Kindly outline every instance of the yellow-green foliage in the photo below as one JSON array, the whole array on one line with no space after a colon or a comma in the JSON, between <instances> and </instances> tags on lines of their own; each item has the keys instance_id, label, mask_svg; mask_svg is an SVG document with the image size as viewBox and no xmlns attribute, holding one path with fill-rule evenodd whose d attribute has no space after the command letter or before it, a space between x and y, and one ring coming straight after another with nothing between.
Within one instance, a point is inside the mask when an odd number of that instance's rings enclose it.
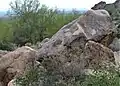
<instances>
[{"instance_id":1,"label":"yellow-green foliage","mask_svg":"<svg viewBox=\"0 0 120 86\"><path fill-rule=\"evenodd\" d=\"M0 22L0 40L7 40L5 39L10 40L11 39L12 33L12 29L9 23L10 21L11 20L7 20L1 19Z\"/></svg>"},{"instance_id":2,"label":"yellow-green foliage","mask_svg":"<svg viewBox=\"0 0 120 86\"><path fill-rule=\"evenodd\" d=\"M51 23L45 22L46 24L45 25L46 31L44 33L44 37L50 37L54 34L62 27L66 24L79 17L81 14L77 13L79 14L73 14L72 12L70 13L61 12L63 13L58 13L54 14L54 18ZM6 20L2 19L0 22L0 40L6 40L13 41L13 37L14 37L13 33L14 31L20 29L18 28L14 28L14 26L16 23L17 22L12 22L15 20L4 19ZM34 27L33 29L35 29L35 28L34 25L31 27ZM26 30L23 31L27 32L27 28ZM41 23L37 23L40 25L41 25ZM51 16L47 17L50 18L50 17ZM47 20L50 21L52 20ZM35 33L34 36L36 35ZM38 19L37 21L39 21ZM39 41L38 39L37 41Z\"/></svg>"},{"instance_id":3,"label":"yellow-green foliage","mask_svg":"<svg viewBox=\"0 0 120 86\"><path fill-rule=\"evenodd\" d=\"M4 17L0 22L0 41L3 40L9 41L21 46L25 45L28 41L29 42L33 44L37 43L38 41L42 41L44 38L49 37L50 37L58 31L61 27L75 19L81 15L79 11L74 10L70 12L62 11L60 11L57 9L48 8L48 7L39 3L39 0L19 0L21 1L15 0L10 4L12 13L11 11L9 14L10 16L7 20L7 18L4 19ZM11 14L15 14L13 15L11 16ZM19 3L20 2L22 3Z\"/></svg>"},{"instance_id":4,"label":"yellow-green foliage","mask_svg":"<svg viewBox=\"0 0 120 86\"><path fill-rule=\"evenodd\" d=\"M112 71L110 70L97 70L92 72L92 74L87 75L83 75L71 77L64 77L59 74L56 74L53 72L46 71L40 70L39 66L38 68L32 69L29 71L22 77L16 79L16 84L19 86L120 86L120 72L116 70L113 67Z\"/></svg>"}]
</instances>

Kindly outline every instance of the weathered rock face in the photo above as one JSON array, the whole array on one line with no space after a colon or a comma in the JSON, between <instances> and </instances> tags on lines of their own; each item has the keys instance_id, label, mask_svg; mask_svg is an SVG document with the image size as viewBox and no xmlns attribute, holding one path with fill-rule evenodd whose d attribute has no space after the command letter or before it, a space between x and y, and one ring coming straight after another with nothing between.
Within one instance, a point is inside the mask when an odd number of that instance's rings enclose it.
<instances>
[{"instance_id":1,"label":"weathered rock face","mask_svg":"<svg viewBox=\"0 0 120 86\"><path fill-rule=\"evenodd\" d=\"M114 3L106 4L107 3L102 1L97 4L94 5L91 9L95 10L104 9L108 11L113 18L115 22L116 19L114 19L115 15L117 15L118 12L119 14L119 10L117 9L120 9L120 0L116 0Z\"/></svg>"},{"instance_id":2,"label":"weathered rock face","mask_svg":"<svg viewBox=\"0 0 120 86\"><path fill-rule=\"evenodd\" d=\"M115 2L110 4L106 4L105 2L101 2L97 4L93 7L91 8L95 10L102 9L104 9L108 11L112 17L113 19L113 21L116 26L115 26L117 31L119 31L120 28L118 27L120 26L119 22L119 18L117 18L115 17L119 15L116 13L119 13L119 10L117 9L120 9L120 0L116 0ZM113 42L109 45L109 48L113 50L114 52L114 56L117 64L120 63L120 58L119 60L120 56L119 52L120 50L120 43L119 34L120 33L116 32L117 36L118 37L114 38Z\"/></svg>"},{"instance_id":3,"label":"weathered rock face","mask_svg":"<svg viewBox=\"0 0 120 86\"><path fill-rule=\"evenodd\" d=\"M72 22L67 25L66 25L57 32L48 42L44 43L42 47L39 51L39 55L41 58L42 54L44 56L56 54L58 52L62 50L64 50L64 48L75 40L79 38L79 39L83 38L85 40L92 40L101 42L103 38L107 36L108 34L112 33L113 28L112 26L112 22L110 17L107 11L103 10L97 10L95 11L91 10L87 12L86 11L85 15L82 16ZM109 44L109 41L111 40L106 40L108 41L104 41L105 43L103 44ZM83 48L84 46L84 42L82 46ZM80 44L82 44L81 42Z\"/></svg>"},{"instance_id":4,"label":"weathered rock face","mask_svg":"<svg viewBox=\"0 0 120 86\"><path fill-rule=\"evenodd\" d=\"M109 48L113 50L114 51L120 51L120 39L118 38L114 38L113 42L109 45Z\"/></svg>"},{"instance_id":5,"label":"weathered rock face","mask_svg":"<svg viewBox=\"0 0 120 86\"><path fill-rule=\"evenodd\" d=\"M120 0L116 0L114 3L106 4L106 2L103 2L103 1L100 2L94 5L91 9L93 9L93 10L98 10L98 9L106 9L106 10L110 11L109 9L111 9L112 12L114 9L119 9L120 8ZM112 8L112 9L111 9Z\"/></svg>"},{"instance_id":6,"label":"weathered rock face","mask_svg":"<svg viewBox=\"0 0 120 86\"><path fill-rule=\"evenodd\" d=\"M115 25L115 26L116 32L115 30L116 34L116 35L119 39L120 37L120 32L119 34L120 30L120 25L119 21L120 19L119 18L120 14L119 16L120 10L120 0L116 0L114 3L106 4L104 4L104 7L102 3L99 3L97 4L93 7L90 9L96 10L100 9L104 9L107 10L112 17L113 22ZM105 3L105 2L104 1L104 3Z\"/></svg>"},{"instance_id":7,"label":"weathered rock face","mask_svg":"<svg viewBox=\"0 0 120 86\"><path fill-rule=\"evenodd\" d=\"M13 78L21 75L24 74L25 71L28 66L29 65L33 65L31 64L35 61L36 51L26 46L24 47L18 48L18 49L12 52L10 52L4 55L0 58L0 82L4 85L2 86L7 86L8 82L13 79Z\"/></svg>"},{"instance_id":8,"label":"weathered rock face","mask_svg":"<svg viewBox=\"0 0 120 86\"><path fill-rule=\"evenodd\" d=\"M97 4L96 4L90 9L96 10L103 9L107 10L110 14L111 15L115 15L113 14L117 13L118 9L120 9L120 0L116 0L114 3L106 4L107 3L102 1Z\"/></svg>"},{"instance_id":9,"label":"weathered rock face","mask_svg":"<svg viewBox=\"0 0 120 86\"><path fill-rule=\"evenodd\" d=\"M112 63L116 64L114 63L115 61L114 54L112 50L99 43L97 43L93 41L88 41L86 44L83 54L85 61L87 61L87 63L86 67L91 68L95 67L93 68L99 68L103 66L103 65L107 63L107 64L112 62Z\"/></svg>"},{"instance_id":10,"label":"weathered rock face","mask_svg":"<svg viewBox=\"0 0 120 86\"><path fill-rule=\"evenodd\" d=\"M42 62L43 66L50 71L51 70L55 70L65 76L76 76L83 72L85 68L89 68L94 67L89 65L95 64L97 65L104 61L107 62L113 62L114 64L114 56L112 50L109 49L105 46L109 46L109 45L113 40L114 37L113 34L114 33L113 24L111 20L111 18L108 12L104 10L99 10L93 11L95 10L90 10L85 13L85 14L81 16L77 19L68 24L63 27L47 42L43 43L42 48L40 48L37 55L38 55L38 60ZM89 63L86 61L90 61L91 63L87 64ZM97 60L100 59L100 62ZM93 42L89 41L92 40ZM97 42L99 43L96 43ZM100 43L102 44L99 44Z\"/></svg>"}]
</instances>

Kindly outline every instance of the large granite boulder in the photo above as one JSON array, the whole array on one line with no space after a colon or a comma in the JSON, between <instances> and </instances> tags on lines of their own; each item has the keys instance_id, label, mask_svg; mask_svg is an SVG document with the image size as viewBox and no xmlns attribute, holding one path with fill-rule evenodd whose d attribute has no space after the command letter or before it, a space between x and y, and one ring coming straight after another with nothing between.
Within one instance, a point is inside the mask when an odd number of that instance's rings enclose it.
<instances>
[{"instance_id":1,"label":"large granite boulder","mask_svg":"<svg viewBox=\"0 0 120 86\"><path fill-rule=\"evenodd\" d=\"M36 56L36 51L30 48L30 47L25 46L20 48L19 48L16 50L8 53L4 55L0 58L0 81L3 85L1 86L7 86L8 82L10 81L15 77L17 77L24 74L25 70L31 65L34 63Z\"/></svg>"},{"instance_id":2,"label":"large granite boulder","mask_svg":"<svg viewBox=\"0 0 120 86\"><path fill-rule=\"evenodd\" d=\"M112 50L111 50L106 47L110 45L113 40L114 36L114 32L113 25L111 18L108 12L104 10L89 10L83 15L79 17L79 18L64 26L54 35L53 35L51 39L50 39L46 42L42 44L42 46L39 50L37 54L38 58L36 59L42 63L44 67L50 71L53 70L62 74L64 75L62 76L76 76L80 74L80 73L84 73L84 69L89 67L91 66L87 64L87 59L84 58L91 58L91 64L94 62L96 64L103 62L113 62L114 64L114 56ZM97 59L101 59L99 63ZM88 52L90 52L89 48L91 49L91 53L89 53ZM89 42L89 41L93 41L94 42ZM95 61L92 59L96 59ZM97 51L96 53L94 52ZM101 57L102 55L102 59ZM100 51L102 52L99 52Z\"/></svg>"},{"instance_id":3,"label":"large granite boulder","mask_svg":"<svg viewBox=\"0 0 120 86\"><path fill-rule=\"evenodd\" d=\"M84 41L84 42L88 40L93 40L97 42L102 42L104 43L102 44L108 45L110 44L112 39L111 40L112 35L109 35L113 33L112 21L110 16L108 12L104 10L99 10L93 11L95 10L90 10L88 11L83 15L79 17L79 18L64 26L54 35L53 36L49 41L43 44L42 48L39 49L39 51L38 55L40 59L43 56L47 56L57 54L57 52L64 50L64 48L65 48L70 45L70 43L74 42L74 40L81 39L79 40L83 39ZM110 36L106 38L108 39L107 40L103 42L102 39L103 41L106 36ZM84 43L79 43L82 44L81 47L84 47Z\"/></svg>"}]
</instances>

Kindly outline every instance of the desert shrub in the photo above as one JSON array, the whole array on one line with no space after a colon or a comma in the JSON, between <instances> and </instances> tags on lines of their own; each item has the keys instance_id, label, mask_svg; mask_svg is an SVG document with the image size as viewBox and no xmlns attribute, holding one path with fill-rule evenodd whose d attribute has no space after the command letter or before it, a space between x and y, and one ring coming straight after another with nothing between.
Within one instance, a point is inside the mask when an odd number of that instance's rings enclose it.
<instances>
[{"instance_id":1,"label":"desert shrub","mask_svg":"<svg viewBox=\"0 0 120 86\"><path fill-rule=\"evenodd\" d=\"M79 11L72 10L74 11L67 13L64 11L60 11L56 8L48 8L47 6L43 5L42 6L38 0L16 0L12 2L11 1L10 7L11 5L11 11L10 9L9 14L13 22L12 22L13 34L13 42L17 44L17 45L21 45L21 46L28 42L34 44L39 41L42 41L44 38L49 37L50 37L55 33L64 25L70 22L76 18L81 15Z\"/></svg>"},{"instance_id":2,"label":"desert shrub","mask_svg":"<svg viewBox=\"0 0 120 86\"><path fill-rule=\"evenodd\" d=\"M53 23L54 19L55 10L51 9L50 10L47 6L43 5L40 5L39 1L37 0L15 0L13 3L12 1L10 5L11 7L11 11L10 13L12 21L15 21L12 23L13 29L14 27L13 38L14 42L17 44L23 45L28 42L33 43L37 43L35 42L39 41L43 40L44 36L44 32L46 31L46 27L50 24Z\"/></svg>"},{"instance_id":3,"label":"desert shrub","mask_svg":"<svg viewBox=\"0 0 120 86\"><path fill-rule=\"evenodd\" d=\"M0 40L0 50L4 50L11 51L15 49L16 47L16 45L6 40Z\"/></svg>"},{"instance_id":4,"label":"desert shrub","mask_svg":"<svg viewBox=\"0 0 120 86\"><path fill-rule=\"evenodd\" d=\"M59 76L55 75L51 72L48 72L43 69L39 68L32 68L31 70L27 71L25 75L22 77L17 78L15 83L17 84L15 85L22 86L56 86L56 81L57 83L60 78Z\"/></svg>"},{"instance_id":5,"label":"desert shrub","mask_svg":"<svg viewBox=\"0 0 120 86\"><path fill-rule=\"evenodd\" d=\"M3 20L1 17L0 22L0 40L7 40L5 39L10 40L11 40L12 34L12 29L10 24L8 23L10 23L9 19L7 19L3 18Z\"/></svg>"},{"instance_id":6,"label":"desert shrub","mask_svg":"<svg viewBox=\"0 0 120 86\"><path fill-rule=\"evenodd\" d=\"M86 77L85 81L81 83L81 85L79 86L120 86L120 73L116 71L117 72L111 72L103 70L101 71L97 71L93 72L93 74Z\"/></svg>"},{"instance_id":7,"label":"desert shrub","mask_svg":"<svg viewBox=\"0 0 120 86\"><path fill-rule=\"evenodd\" d=\"M16 79L16 84L20 86L38 86L39 72L37 69L32 69L29 71L27 71L24 77L20 77Z\"/></svg>"},{"instance_id":8,"label":"desert shrub","mask_svg":"<svg viewBox=\"0 0 120 86\"><path fill-rule=\"evenodd\" d=\"M17 44L18 45L23 45L27 42L32 42L30 43L34 44L39 41L47 37L50 38L54 34L62 27L66 24L72 21L80 16L82 14L79 11L75 10L68 12L63 10L63 11L60 10L56 8L48 8L47 6L43 5L38 5L41 7L35 12L27 12L22 11L24 6L22 8L21 5L24 3L19 3L18 4L18 0L16 0L17 2L14 2L10 5L12 6L10 12L9 10L8 15L11 17L8 17L0 19L0 40L5 40L6 36L9 41ZM23 12L25 13L21 13L21 11ZM14 6L18 5L17 6L17 7ZM21 7L21 9L17 9L20 8ZM19 0L22 1L24 0ZM19 4L20 6L18 6Z\"/></svg>"},{"instance_id":9,"label":"desert shrub","mask_svg":"<svg viewBox=\"0 0 120 86\"><path fill-rule=\"evenodd\" d=\"M71 77L68 78L67 76L66 78L58 74L56 74L52 72L47 71L43 71L39 68L35 68L37 69L33 69L27 72L25 76L21 77L16 80L17 83L15 83L19 86L120 86L120 72L115 69L112 69L112 71L110 70L96 70L92 72L92 74L87 75L83 75Z\"/></svg>"}]
</instances>

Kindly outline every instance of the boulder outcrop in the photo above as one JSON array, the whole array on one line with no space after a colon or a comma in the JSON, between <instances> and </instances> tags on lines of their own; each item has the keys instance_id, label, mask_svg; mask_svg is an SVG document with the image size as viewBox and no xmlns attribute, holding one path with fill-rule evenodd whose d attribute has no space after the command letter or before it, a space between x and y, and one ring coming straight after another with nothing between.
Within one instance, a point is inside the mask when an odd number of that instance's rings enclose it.
<instances>
[{"instance_id":1,"label":"boulder outcrop","mask_svg":"<svg viewBox=\"0 0 120 86\"><path fill-rule=\"evenodd\" d=\"M89 68L94 68L94 66L102 65L102 63L106 62L115 63L114 55L112 51L108 48L106 48L110 45L114 38L114 31L113 24L111 18L109 14L106 10L89 10L83 15L79 17L79 18L64 26L54 35L53 35L51 39L50 39L46 42L42 44L42 46L39 50L37 56L38 56L38 60L42 63L44 67L50 71L53 70L63 74L63 76L76 76L80 74L80 73L84 73L84 69Z\"/></svg>"}]
</instances>

